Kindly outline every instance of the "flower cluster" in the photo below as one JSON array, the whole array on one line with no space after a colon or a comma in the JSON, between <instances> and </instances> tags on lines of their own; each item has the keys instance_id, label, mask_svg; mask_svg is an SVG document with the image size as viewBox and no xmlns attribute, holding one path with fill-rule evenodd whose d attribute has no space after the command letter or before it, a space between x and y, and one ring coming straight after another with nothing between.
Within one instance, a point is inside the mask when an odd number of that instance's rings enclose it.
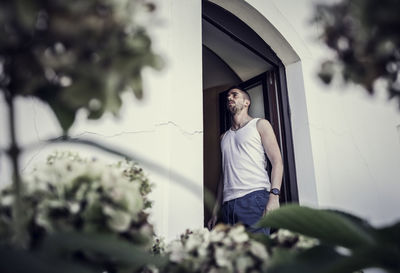
<instances>
[{"instance_id":1,"label":"flower cluster","mask_svg":"<svg viewBox=\"0 0 400 273\"><path fill-rule=\"evenodd\" d=\"M150 252L154 255L164 255L166 251L167 246L165 242L165 238L163 237L154 237L153 240L153 244L150 250Z\"/></svg>"},{"instance_id":2,"label":"flower cluster","mask_svg":"<svg viewBox=\"0 0 400 273\"><path fill-rule=\"evenodd\" d=\"M273 253L273 249L278 247L291 249L298 250L303 250L311 248L319 244L319 240L305 236L301 234L298 234L288 230L284 229L279 229L278 231L270 235L272 249L272 253Z\"/></svg>"},{"instance_id":3,"label":"flower cluster","mask_svg":"<svg viewBox=\"0 0 400 273\"><path fill-rule=\"evenodd\" d=\"M267 263L269 257L266 249L264 245L250 238L246 232L244 226L238 225L233 227L222 225L218 225L211 232L206 229L188 231L182 235L180 240L173 241L169 246L166 253L169 254L169 259L168 272L250 272L254 271L261 272L266 271Z\"/></svg>"},{"instance_id":4,"label":"flower cluster","mask_svg":"<svg viewBox=\"0 0 400 273\"><path fill-rule=\"evenodd\" d=\"M62 152L50 155L45 163L35 168L30 175L23 177L22 204L25 216L24 221L25 229L29 234L28 242L31 246L46 234L57 232L79 231L84 232L96 232L116 234L132 242L149 244L153 229L147 220L148 216L143 210L151 204L146 198L151 186L140 168L136 164L129 162L122 162L112 165L108 165L98 160L83 158L76 154L68 152ZM12 206L14 198L13 189L9 187L2 190L0 194L0 238L9 238L12 233Z\"/></svg>"},{"instance_id":5,"label":"flower cluster","mask_svg":"<svg viewBox=\"0 0 400 273\"><path fill-rule=\"evenodd\" d=\"M142 195L144 202L144 209L150 208L152 206L152 202L148 200L147 196L151 191L153 186L150 182L147 177L144 173L142 168L138 165L138 163L126 160L124 161L120 161L114 166L118 169L122 169L124 174L128 179L134 183L139 183L140 187L139 188L140 194Z\"/></svg>"}]
</instances>

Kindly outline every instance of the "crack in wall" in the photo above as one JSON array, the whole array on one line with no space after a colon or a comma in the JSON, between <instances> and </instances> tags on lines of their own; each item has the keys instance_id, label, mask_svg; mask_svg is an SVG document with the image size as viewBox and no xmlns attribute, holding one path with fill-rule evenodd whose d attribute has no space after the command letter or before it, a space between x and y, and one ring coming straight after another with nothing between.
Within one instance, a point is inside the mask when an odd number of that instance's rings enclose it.
<instances>
[{"instance_id":1,"label":"crack in wall","mask_svg":"<svg viewBox=\"0 0 400 273\"><path fill-rule=\"evenodd\" d=\"M44 144L43 142L43 146L33 155L29 158L29 159L24 165L21 169L21 174L25 172L26 168L28 168L28 167L35 158L50 144Z\"/></svg>"},{"instance_id":2,"label":"crack in wall","mask_svg":"<svg viewBox=\"0 0 400 273\"><path fill-rule=\"evenodd\" d=\"M84 136L91 135L96 136L100 138L106 138L108 139L118 137L123 135L144 134L153 133L157 132L157 129L163 127L167 126L171 126L177 129L183 135L189 137L203 134L203 131L201 130L188 131L174 121L168 121L164 122L153 124L153 129L140 130L132 131L124 131L113 134L108 135L95 132L88 131L84 131L79 133L75 135L71 135L72 138L80 138ZM47 140L40 137L40 129L38 125L38 116L37 114L36 103L32 97L31 99L31 103L33 110L33 127L34 133L36 137L37 142L41 143L36 152L34 152L22 167L20 172L24 172L32 163L43 151L46 148L52 144L46 143Z\"/></svg>"},{"instance_id":3,"label":"crack in wall","mask_svg":"<svg viewBox=\"0 0 400 273\"><path fill-rule=\"evenodd\" d=\"M42 141L44 140L40 138L39 131L37 124L37 115L35 102L33 98L30 98L33 110L33 120L34 130L38 141Z\"/></svg>"},{"instance_id":4,"label":"crack in wall","mask_svg":"<svg viewBox=\"0 0 400 273\"><path fill-rule=\"evenodd\" d=\"M156 129L150 129L146 130L128 131L123 131L115 134L109 135L102 134L94 132L86 131L83 132L76 135L71 136L71 137L78 138L87 135L94 135L99 137L108 138L112 138L120 136L127 134L127 135L132 134L138 134L153 133L157 131ZM179 130L182 134L183 135L188 136L192 136L200 134L204 133L203 132L202 130L188 131L184 129L179 125L176 123L172 121L166 121L168 122L157 123L152 126L156 128L171 125L173 126Z\"/></svg>"},{"instance_id":5,"label":"crack in wall","mask_svg":"<svg viewBox=\"0 0 400 273\"><path fill-rule=\"evenodd\" d=\"M99 137L108 138L112 138L120 136L126 134L137 134L152 133L156 132L156 129L149 129L147 130L127 131L123 131L115 134L109 135L102 134L94 132L88 131L84 131L80 133L75 135L71 135L71 137L75 137L76 138L81 137L87 135L94 135ZM153 127L155 128L172 125L174 127L178 129L182 134L183 135L188 136L192 136L200 134L204 133L203 132L203 130L198 130L190 131L186 130L179 125L175 122L171 121L166 121L168 122L163 122L154 124ZM32 97L31 100L33 111L33 121L34 129L37 140L41 142L46 140L41 138L39 132L39 130L37 120L37 114L35 101Z\"/></svg>"},{"instance_id":6,"label":"crack in wall","mask_svg":"<svg viewBox=\"0 0 400 273\"><path fill-rule=\"evenodd\" d=\"M179 130L183 135L188 136L192 136L204 133L203 131L197 130L191 132L184 129L176 123L172 121L168 121L166 122L158 123L153 125L155 129L144 130L130 131L125 131L110 135L106 135L94 132L86 131L80 133L75 135L71 135L72 138L78 138L89 135L93 135L99 137L108 139L113 138L124 135L135 134L155 133L158 127L170 126L171 125ZM21 169L21 172L25 171L26 169L37 156L47 147L52 144L46 143L46 140L41 139L39 136L39 131L37 126L35 125L34 127L38 141L42 143L42 147L29 158ZM34 115L35 123L36 124L36 115Z\"/></svg>"},{"instance_id":7,"label":"crack in wall","mask_svg":"<svg viewBox=\"0 0 400 273\"><path fill-rule=\"evenodd\" d=\"M87 135L92 135L104 138L112 138L120 136L127 134L140 134L149 133L153 133L156 131L154 130L139 130L137 131L124 131L111 135L107 135L99 133L88 131L84 131L80 133L75 135L71 135L72 138L78 138Z\"/></svg>"},{"instance_id":8,"label":"crack in wall","mask_svg":"<svg viewBox=\"0 0 400 273\"><path fill-rule=\"evenodd\" d=\"M184 130L181 126L176 123L172 121L167 121L169 122L166 122L155 124L155 127L159 127L163 126L172 125L178 129L183 135L189 135L193 136L194 135L201 134L204 132L201 130L197 130L190 132L186 130Z\"/></svg>"}]
</instances>

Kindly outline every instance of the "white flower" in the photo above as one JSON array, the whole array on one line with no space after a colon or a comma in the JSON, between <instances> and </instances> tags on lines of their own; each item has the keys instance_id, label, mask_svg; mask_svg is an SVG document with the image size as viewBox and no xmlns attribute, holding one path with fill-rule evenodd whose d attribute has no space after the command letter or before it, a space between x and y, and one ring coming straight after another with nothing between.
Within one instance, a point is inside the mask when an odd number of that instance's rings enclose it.
<instances>
[{"instance_id":1,"label":"white flower","mask_svg":"<svg viewBox=\"0 0 400 273\"><path fill-rule=\"evenodd\" d=\"M204 244L203 242L203 244L199 246L197 250L198 254L200 257L204 257L208 256L208 244Z\"/></svg>"},{"instance_id":2,"label":"white flower","mask_svg":"<svg viewBox=\"0 0 400 273\"><path fill-rule=\"evenodd\" d=\"M315 246L319 244L319 240L314 238L310 238L303 235L299 235L299 239L297 243L296 242L296 247L299 248L307 249Z\"/></svg>"},{"instance_id":3,"label":"white flower","mask_svg":"<svg viewBox=\"0 0 400 273\"><path fill-rule=\"evenodd\" d=\"M215 250L215 256L216 264L221 267L233 268L232 267L232 263L230 258L228 254L228 250L225 249L221 247L217 247Z\"/></svg>"},{"instance_id":4,"label":"white flower","mask_svg":"<svg viewBox=\"0 0 400 273\"><path fill-rule=\"evenodd\" d=\"M9 194L5 195L4 195L0 197L0 202L2 206L11 206L13 204L14 200L14 199L13 195Z\"/></svg>"},{"instance_id":5,"label":"white flower","mask_svg":"<svg viewBox=\"0 0 400 273\"><path fill-rule=\"evenodd\" d=\"M210 241L210 231L206 228L204 228L200 230L199 233L203 240L203 243L208 245Z\"/></svg>"},{"instance_id":6,"label":"white flower","mask_svg":"<svg viewBox=\"0 0 400 273\"><path fill-rule=\"evenodd\" d=\"M123 191L121 196L121 200L117 201L119 199L113 199L118 202L118 203L123 202L130 213L132 213L132 217L136 220L139 213L139 212L143 210L144 206L144 204L143 197L140 195L139 186L138 184L134 184L130 182L126 181L126 183L125 183L119 187L121 191Z\"/></svg>"},{"instance_id":7,"label":"white flower","mask_svg":"<svg viewBox=\"0 0 400 273\"><path fill-rule=\"evenodd\" d=\"M231 237L229 237L225 236L222 240L222 243L227 246L231 246L233 243L233 241Z\"/></svg>"},{"instance_id":8,"label":"white flower","mask_svg":"<svg viewBox=\"0 0 400 273\"><path fill-rule=\"evenodd\" d=\"M238 243L242 243L248 240L249 238L248 234L245 231L245 230L244 226L240 225L234 227L229 231L228 235L234 242Z\"/></svg>"},{"instance_id":9,"label":"white flower","mask_svg":"<svg viewBox=\"0 0 400 273\"><path fill-rule=\"evenodd\" d=\"M268 258L269 256L267 251L265 247L265 246L260 243L256 241L251 241L250 244L250 252L257 257L258 257L263 260L269 259Z\"/></svg>"},{"instance_id":10,"label":"white flower","mask_svg":"<svg viewBox=\"0 0 400 273\"><path fill-rule=\"evenodd\" d=\"M297 236L292 232L291 231L284 229L279 229L276 235L275 235L278 240L278 243L282 244L283 243L288 240L294 239Z\"/></svg>"},{"instance_id":11,"label":"white flower","mask_svg":"<svg viewBox=\"0 0 400 273\"><path fill-rule=\"evenodd\" d=\"M115 209L108 205L103 205L103 210L104 214L108 216L107 224L111 229L119 232L123 232L127 230L129 227L131 223L131 216L129 213L116 209Z\"/></svg>"},{"instance_id":12,"label":"white flower","mask_svg":"<svg viewBox=\"0 0 400 273\"><path fill-rule=\"evenodd\" d=\"M213 242L218 242L222 240L224 238L225 234L223 231L219 231L214 229L210 233L210 241Z\"/></svg>"},{"instance_id":13,"label":"white flower","mask_svg":"<svg viewBox=\"0 0 400 273\"><path fill-rule=\"evenodd\" d=\"M196 234L194 234L188 238L185 243L185 249L188 253L189 252L197 248L201 243L202 238Z\"/></svg>"},{"instance_id":14,"label":"white flower","mask_svg":"<svg viewBox=\"0 0 400 273\"><path fill-rule=\"evenodd\" d=\"M185 251L181 242L177 240L176 241L172 241L168 248L168 250L170 253L169 259L173 262L179 263L184 259L186 255L186 251Z\"/></svg>"},{"instance_id":15,"label":"white flower","mask_svg":"<svg viewBox=\"0 0 400 273\"><path fill-rule=\"evenodd\" d=\"M247 269L252 267L254 264L254 263L253 259L248 256L241 256L237 258L236 261L237 272L241 273L242 272L246 272Z\"/></svg>"},{"instance_id":16,"label":"white flower","mask_svg":"<svg viewBox=\"0 0 400 273\"><path fill-rule=\"evenodd\" d=\"M151 225L149 224L144 224L140 229L140 234L147 236L151 238L151 237L153 234L153 229Z\"/></svg>"},{"instance_id":17,"label":"white flower","mask_svg":"<svg viewBox=\"0 0 400 273\"><path fill-rule=\"evenodd\" d=\"M220 242L225 236L225 232L219 230L213 229L210 233L210 242L214 243L215 242Z\"/></svg>"},{"instance_id":18,"label":"white flower","mask_svg":"<svg viewBox=\"0 0 400 273\"><path fill-rule=\"evenodd\" d=\"M79 212L81 207L79 203L80 202L68 202L67 204L70 212L73 214L75 214Z\"/></svg>"},{"instance_id":19,"label":"white flower","mask_svg":"<svg viewBox=\"0 0 400 273\"><path fill-rule=\"evenodd\" d=\"M99 160L85 159L76 154L68 152L58 152L49 156L47 162L36 165L32 172L22 178L22 199L26 208L25 212L27 220L24 224L33 223L49 233L59 231L105 231L116 234L126 232L150 237L153 231L151 225L147 222L146 217L139 217L143 211L145 194L149 193L151 186L141 169L132 163L126 162L125 166L117 165L108 165ZM0 207L9 206L13 199L13 195L7 194L11 187L7 187L0 195ZM133 176L127 176L124 171L134 166ZM142 194L140 190L143 184L147 190ZM32 228L24 227L28 230ZM0 220L2 216L0 212Z\"/></svg>"}]
</instances>

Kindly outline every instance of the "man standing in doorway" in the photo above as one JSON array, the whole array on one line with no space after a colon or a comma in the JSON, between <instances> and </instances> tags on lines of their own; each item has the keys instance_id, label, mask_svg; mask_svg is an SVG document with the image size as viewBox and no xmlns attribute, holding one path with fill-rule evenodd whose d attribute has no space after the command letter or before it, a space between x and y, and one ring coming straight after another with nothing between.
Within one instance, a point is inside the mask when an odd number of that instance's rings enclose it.
<instances>
[{"instance_id":1,"label":"man standing in doorway","mask_svg":"<svg viewBox=\"0 0 400 273\"><path fill-rule=\"evenodd\" d=\"M283 165L280 150L271 124L266 120L249 116L248 112L251 102L249 93L234 86L227 93L227 106L231 115L232 127L220 137L222 158L222 175L218 187L217 201L213 211L213 215L208 223L209 229L213 228L217 221L217 215L220 208L222 209L222 221L227 224L233 225L237 223L243 223L250 232L261 232L269 235L269 229L262 229L253 227L267 212L279 208L279 197L283 171ZM266 167L266 154L272 165L271 180L269 177Z\"/></svg>"}]
</instances>

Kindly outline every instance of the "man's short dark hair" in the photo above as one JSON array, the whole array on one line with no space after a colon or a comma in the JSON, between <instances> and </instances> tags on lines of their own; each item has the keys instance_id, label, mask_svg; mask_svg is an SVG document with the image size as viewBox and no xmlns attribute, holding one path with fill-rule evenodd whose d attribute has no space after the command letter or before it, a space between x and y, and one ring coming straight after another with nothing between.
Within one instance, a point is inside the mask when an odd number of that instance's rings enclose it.
<instances>
[{"instance_id":1,"label":"man's short dark hair","mask_svg":"<svg viewBox=\"0 0 400 273\"><path fill-rule=\"evenodd\" d=\"M251 104L251 98L248 92L240 87L236 85L231 87L228 90L228 92L233 89L237 89L244 93L246 100L247 98L250 102L248 109L250 108Z\"/></svg>"}]
</instances>

